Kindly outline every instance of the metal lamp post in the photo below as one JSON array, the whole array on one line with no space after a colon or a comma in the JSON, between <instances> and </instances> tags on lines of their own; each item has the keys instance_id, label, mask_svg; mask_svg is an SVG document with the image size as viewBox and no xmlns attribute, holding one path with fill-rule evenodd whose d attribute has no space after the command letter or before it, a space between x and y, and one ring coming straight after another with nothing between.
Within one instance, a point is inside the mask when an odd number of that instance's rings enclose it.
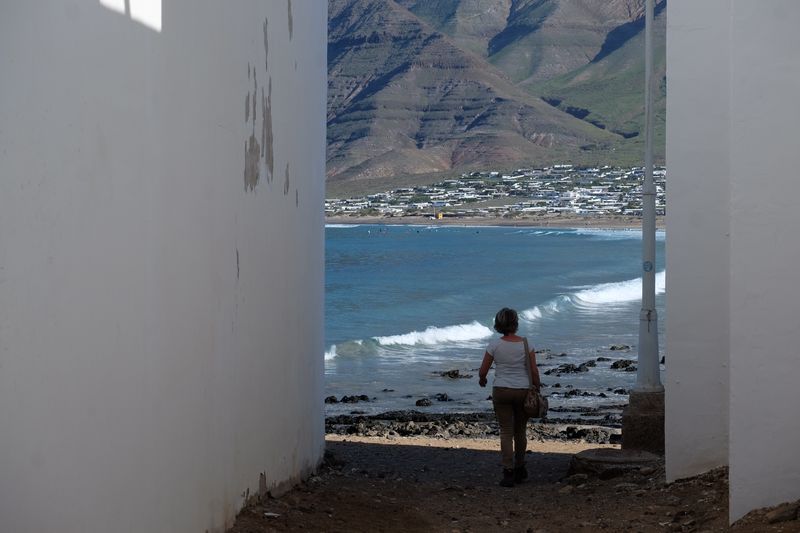
<instances>
[{"instance_id":1,"label":"metal lamp post","mask_svg":"<svg viewBox=\"0 0 800 533\"><path fill-rule=\"evenodd\" d=\"M640 312L638 369L636 385L630 393L629 405L623 414L623 448L643 450L662 453L664 449L664 388L660 382L657 316L655 305L655 217L656 190L653 178L654 96L653 81L653 40L654 0L646 0L645 56L645 173L642 191L643 242L642 257L642 307Z\"/></svg>"},{"instance_id":2,"label":"metal lamp post","mask_svg":"<svg viewBox=\"0 0 800 533\"><path fill-rule=\"evenodd\" d=\"M642 194L643 239L642 258L643 281L642 286L642 306L640 314L639 339L639 356L636 391L663 391L659 376L657 314L655 306L655 279L656 189L653 177L654 95L652 69L653 57L652 30L654 11L654 0L646 0L645 54L645 170Z\"/></svg>"}]
</instances>

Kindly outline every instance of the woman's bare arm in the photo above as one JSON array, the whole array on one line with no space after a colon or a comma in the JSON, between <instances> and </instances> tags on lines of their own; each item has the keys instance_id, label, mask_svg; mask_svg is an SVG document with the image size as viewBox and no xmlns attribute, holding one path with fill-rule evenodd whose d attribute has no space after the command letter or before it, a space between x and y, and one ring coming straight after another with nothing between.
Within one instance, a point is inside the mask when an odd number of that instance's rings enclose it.
<instances>
[{"instance_id":1,"label":"woman's bare arm","mask_svg":"<svg viewBox=\"0 0 800 533\"><path fill-rule=\"evenodd\" d=\"M535 352L533 349L530 349L529 358L532 380L533 383L536 388L541 388L541 384Z\"/></svg>"},{"instance_id":2,"label":"woman's bare arm","mask_svg":"<svg viewBox=\"0 0 800 533\"><path fill-rule=\"evenodd\" d=\"M488 372L493 362L493 356L486 351L479 371L479 384L481 387L485 387L487 383L487 378Z\"/></svg>"}]
</instances>

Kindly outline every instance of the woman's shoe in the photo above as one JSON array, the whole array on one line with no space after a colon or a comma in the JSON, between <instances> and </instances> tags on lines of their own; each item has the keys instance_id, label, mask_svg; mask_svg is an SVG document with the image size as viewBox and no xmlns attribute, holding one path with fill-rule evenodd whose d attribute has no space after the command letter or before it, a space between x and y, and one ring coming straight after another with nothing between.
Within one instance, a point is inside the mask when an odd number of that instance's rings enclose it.
<instances>
[{"instance_id":1,"label":"woman's shoe","mask_svg":"<svg viewBox=\"0 0 800 533\"><path fill-rule=\"evenodd\" d=\"M513 479L515 483L520 483L524 481L528 477L528 473L525 466L518 466L514 468L513 475Z\"/></svg>"},{"instance_id":2,"label":"woman's shoe","mask_svg":"<svg viewBox=\"0 0 800 533\"><path fill-rule=\"evenodd\" d=\"M507 487L513 487L515 478L514 474L514 470L510 469L503 469L503 477L499 484L500 486Z\"/></svg>"}]
</instances>

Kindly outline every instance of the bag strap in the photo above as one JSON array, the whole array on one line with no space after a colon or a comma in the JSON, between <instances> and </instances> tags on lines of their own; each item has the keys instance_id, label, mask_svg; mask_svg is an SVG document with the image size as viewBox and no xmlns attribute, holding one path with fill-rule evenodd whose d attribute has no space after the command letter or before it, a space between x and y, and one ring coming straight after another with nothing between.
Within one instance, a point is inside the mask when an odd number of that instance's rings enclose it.
<instances>
[{"instance_id":1,"label":"bag strap","mask_svg":"<svg viewBox=\"0 0 800 533\"><path fill-rule=\"evenodd\" d=\"M525 355L525 357L527 372L529 376L529 382L530 380L529 388L534 389L534 387L530 357L530 352L527 338L523 336L523 340Z\"/></svg>"}]
</instances>

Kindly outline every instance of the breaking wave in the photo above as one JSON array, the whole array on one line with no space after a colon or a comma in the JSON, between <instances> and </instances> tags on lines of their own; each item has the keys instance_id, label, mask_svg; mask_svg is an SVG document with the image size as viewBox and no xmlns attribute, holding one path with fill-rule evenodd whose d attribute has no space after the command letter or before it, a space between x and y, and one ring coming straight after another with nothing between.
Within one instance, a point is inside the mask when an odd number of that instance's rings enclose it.
<instances>
[{"instance_id":1,"label":"breaking wave","mask_svg":"<svg viewBox=\"0 0 800 533\"><path fill-rule=\"evenodd\" d=\"M642 278L638 278L619 282L603 283L586 288L570 294L559 296L548 302L522 311L519 316L524 320L531 321L538 320L546 316L550 316L564 310L566 307L591 308L607 305L618 304L640 300L642 288ZM665 270L656 274L656 295L665 294Z\"/></svg>"},{"instance_id":2,"label":"breaking wave","mask_svg":"<svg viewBox=\"0 0 800 533\"><path fill-rule=\"evenodd\" d=\"M336 357L337 355L336 345L334 343L324 354L324 360L330 360Z\"/></svg>"},{"instance_id":3,"label":"breaking wave","mask_svg":"<svg viewBox=\"0 0 800 533\"><path fill-rule=\"evenodd\" d=\"M421 331L413 331L403 334L373 337L365 340L353 340L331 345L324 355L326 361L341 357L385 356L393 354L395 350L404 346L416 346L437 352L440 347L451 347L455 345L469 346L495 335L494 331L476 320L470 323L450 326L438 327L430 326ZM642 277L619 282L603 283L558 296L547 302L519 312L521 320L532 322L571 309L591 310L610 305L635 301L641 298ZM665 271L656 273L656 294L665 294Z\"/></svg>"},{"instance_id":4,"label":"breaking wave","mask_svg":"<svg viewBox=\"0 0 800 533\"><path fill-rule=\"evenodd\" d=\"M532 321L540 319L546 315L551 315L559 312L564 304L568 304L570 301L570 296L560 296L547 303L525 310L520 313L521 318L525 320Z\"/></svg>"},{"instance_id":5,"label":"breaking wave","mask_svg":"<svg viewBox=\"0 0 800 533\"><path fill-rule=\"evenodd\" d=\"M573 295L573 300L580 304L597 305L618 303L622 303L641 299L642 289L642 278L634 279L620 282L600 284L578 292ZM665 270L656 274L656 294L663 294L665 291Z\"/></svg>"},{"instance_id":6,"label":"breaking wave","mask_svg":"<svg viewBox=\"0 0 800 533\"><path fill-rule=\"evenodd\" d=\"M474 320L472 323L445 327L429 327L422 331L413 331L409 333L398 335L375 337L375 339L381 346L396 345L435 345L445 343L453 343L475 341L484 339L493 335L493 331L489 328Z\"/></svg>"},{"instance_id":7,"label":"breaking wave","mask_svg":"<svg viewBox=\"0 0 800 533\"><path fill-rule=\"evenodd\" d=\"M587 228L578 228L574 230L574 234L580 236L587 236L602 240L612 240L616 241L629 239L636 240L642 240L642 233L641 229L627 229L623 228L617 229ZM656 241L665 241L665 232L659 229L656 233Z\"/></svg>"}]
</instances>

